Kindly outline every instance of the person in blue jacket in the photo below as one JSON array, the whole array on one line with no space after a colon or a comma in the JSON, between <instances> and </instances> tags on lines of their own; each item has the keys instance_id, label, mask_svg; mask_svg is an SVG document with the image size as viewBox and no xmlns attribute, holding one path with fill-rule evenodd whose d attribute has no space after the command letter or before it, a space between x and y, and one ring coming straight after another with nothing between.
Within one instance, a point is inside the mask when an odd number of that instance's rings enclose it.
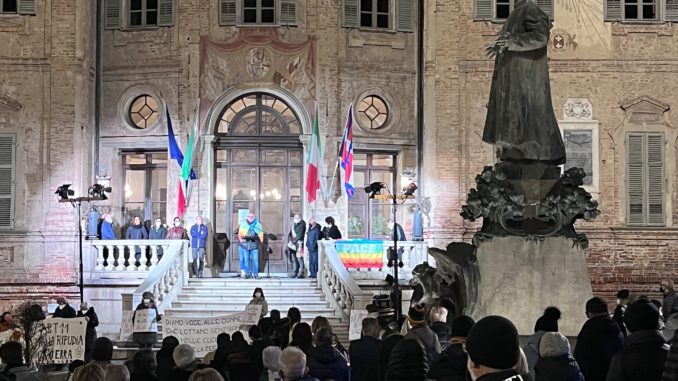
<instances>
[{"instance_id":1,"label":"person in blue jacket","mask_svg":"<svg viewBox=\"0 0 678 381\"><path fill-rule=\"evenodd\" d=\"M101 240L115 240L116 238L115 233L113 227L113 217L109 214L104 214L101 226Z\"/></svg>"},{"instance_id":2,"label":"person in blue jacket","mask_svg":"<svg viewBox=\"0 0 678 381\"><path fill-rule=\"evenodd\" d=\"M138 216L134 216L132 224L127 228L126 235L126 239L137 240L148 239L148 233L141 221L141 218ZM141 266L141 246L135 246L135 257L136 261L135 266ZM146 265L146 263L143 264Z\"/></svg>"},{"instance_id":3,"label":"person in blue jacket","mask_svg":"<svg viewBox=\"0 0 678 381\"><path fill-rule=\"evenodd\" d=\"M205 250L208 233L208 229L206 225L204 225L202 216L198 216L196 219L196 223L192 226L190 231L193 263L192 265L194 276L201 278L203 277L204 259Z\"/></svg>"}]
</instances>

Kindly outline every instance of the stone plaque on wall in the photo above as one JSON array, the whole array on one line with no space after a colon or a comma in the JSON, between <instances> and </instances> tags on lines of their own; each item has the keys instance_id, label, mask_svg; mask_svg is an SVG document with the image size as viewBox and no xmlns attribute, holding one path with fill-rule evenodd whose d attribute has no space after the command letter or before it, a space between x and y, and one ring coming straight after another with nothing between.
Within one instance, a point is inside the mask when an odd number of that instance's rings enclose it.
<instances>
[{"instance_id":1,"label":"stone plaque on wall","mask_svg":"<svg viewBox=\"0 0 678 381\"><path fill-rule=\"evenodd\" d=\"M563 131L563 138L566 151L567 161L564 168L569 168L576 167L583 168L587 176L583 180L585 185L592 185L593 181L593 146L593 129L585 129L569 130L567 129Z\"/></svg>"},{"instance_id":2,"label":"stone plaque on wall","mask_svg":"<svg viewBox=\"0 0 678 381\"><path fill-rule=\"evenodd\" d=\"M13 263L14 261L14 247L0 247L0 263L6 264Z\"/></svg>"}]
</instances>

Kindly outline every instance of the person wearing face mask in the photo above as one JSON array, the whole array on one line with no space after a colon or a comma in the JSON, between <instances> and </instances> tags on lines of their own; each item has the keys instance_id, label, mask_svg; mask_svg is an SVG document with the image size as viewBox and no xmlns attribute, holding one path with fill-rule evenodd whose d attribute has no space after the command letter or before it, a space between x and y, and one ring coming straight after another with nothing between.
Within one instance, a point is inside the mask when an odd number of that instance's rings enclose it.
<instances>
[{"instance_id":1,"label":"person wearing face mask","mask_svg":"<svg viewBox=\"0 0 678 381\"><path fill-rule=\"evenodd\" d=\"M287 243L290 262L294 264L295 269L293 278L297 277L299 274L303 275L303 259L296 256L303 251L303 245L306 232L306 223L298 213L294 215L293 226L288 235L288 243Z\"/></svg>"},{"instance_id":2,"label":"person wearing face mask","mask_svg":"<svg viewBox=\"0 0 678 381\"><path fill-rule=\"evenodd\" d=\"M196 218L196 222L190 229L193 264L193 272L195 277L203 278L204 258L207 236L208 236L208 228L203 222L202 216L198 216Z\"/></svg>"},{"instance_id":3,"label":"person wearing face mask","mask_svg":"<svg viewBox=\"0 0 678 381\"><path fill-rule=\"evenodd\" d=\"M135 240L148 239L148 233L141 221L141 218L138 216L134 216L132 223L128 227L126 233L126 239L131 240ZM142 251L140 246L134 246L135 253L135 257L136 261L135 265L138 266L146 265L145 260L143 264L141 262L141 253Z\"/></svg>"},{"instance_id":4,"label":"person wearing face mask","mask_svg":"<svg viewBox=\"0 0 678 381\"><path fill-rule=\"evenodd\" d=\"M260 316L261 318L265 317L268 313L268 306L264 296L262 288L257 287L254 291L252 300L249 303L249 305L261 305L262 307Z\"/></svg>"},{"instance_id":5,"label":"person wearing face mask","mask_svg":"<svg viewBox=\"0 0 678 381\"><path fill-rule=\"evenodd\" d=\"M116 237L113 226L113 217L109 214L104 214L102 223L101 224L101 240L115 240Z\"/></svg>"},{"instance_id":6,"label":"person wearing face mask","mask_svg":"<svg viewBox=\"0 0 678 381\"><path fill-rule=\"evenodd\" d=\"M322 239L322 234L320 225L316 221L314 217L309 220L309 226L307 234L306 243L306 247L308 252L309 264L309 278L316 278L318 269L318 241ZM299 278L303 278L303 269L299 276Z\"/></svg>"},{"instance_id":7,"label":"person wearing face mask","mask_svg":"<svg viewBox=\"0 0 678 381\"><path fill-rule=\"evenodd\" d=\"M152 225L149 231L149 239L154 240L162 240L166 238L167 234L167 228L162 222L161 218L156 218L154 225ZM160 260L164 253L162 246L157 246L157 252L158 260Z\"/></svg>"},{"instance_id":8,"label":"person wearing face mask","mask_svg":"<svg viewBox=\"0 0 678 381\"><path fill-rule=\"evenodd\" d=\"M263 227L260 222L256 219L254 213L249 213L247 219L239 226L238 235L240 260L241 278L258 278L259 244L264 242L264 232Z\"/></svg>"},{"instance_id":9,"label":"person wearing face mask","mask_svg":"<svg viewBox=\"0 0 678 381\"><path fill-rule=\"evenodd\" d=\"M167 232L166 239L172 239L181 240L188 239L188 235L186 229L182 226L182 222L179 217L175 217L173 221L173 227L169 228Z\"/></svg>"},{"instance_id":10,"label":"person wearing face mask","mask_svg":"<svg viewBox=\"0 0 678 381\"><path fill-rule=\"evenodd\" d=\"M56 299L58 306L52 316L54 318L76 318L76 312L74 308L70 306L64 297L60 296Z\"/></svg>"},{"instance_id":11,"label":"person wearing face mask","mask_svg":"<svg viewBox=\"0 0 678 381\"><path fill-rule=\"evenodd\" d=\"M77 317L84 317L87 322L85 342L85 363L90 362L91 358L91 354L93 345L97 338L96 328L99 324L98 317L93 307L89 307L88 303L84 302L80 304L80 309L77 313Z\"/></svg>"},{"instance_id":12,"label":"person wearing face mask","mask_svg":"<svg viewBox=\"0 0 678 381\"><path fill-rule=\"evenodd\" d=\"M153 296L154 295L150 292L147 291L142 294L142 301L136 308L132 317L132 321L134 325L137 311L141 310L150 309L154 309L156 317L154 322L158 322L161 320L161 316L158 312ZM151 348L157 340L157 331L153 332L133 332L133 341L139 344L140 348Z\"/></svg>"}]
</instances>

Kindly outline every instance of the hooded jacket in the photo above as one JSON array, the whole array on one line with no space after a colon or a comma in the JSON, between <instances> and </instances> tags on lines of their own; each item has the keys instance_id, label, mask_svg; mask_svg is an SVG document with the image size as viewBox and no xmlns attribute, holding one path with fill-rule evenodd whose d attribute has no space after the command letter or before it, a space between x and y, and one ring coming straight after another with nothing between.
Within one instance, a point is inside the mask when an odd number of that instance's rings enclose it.
<instances>
[{"instance_id":1,"label":"hooded jacket","mask_svg":"<svg viewBox=\"0 0 678 381\"><path fill-rule=\"evenodd\" d=\"M467 362L468 356L463 347L463 342L455 342L450 344L443 353L442 357L439 361L432 365L429 374L429 378L433 380L444 381L462 381L471 380L469 375L467 379Z\"/></svg>"},{"instance_id":2,"label":"hooded jacket","mask_svg":"<svg viewBox=\"0 0 678 381\"><path fill-rule=\"evenodd\" d=\"M609 381L660 381L669 350L669 346L665 342L664 337L656 330L639 330L630 334L627 338L624 348L613 357L609 369L606 380Z\"/></svg>"},{"instance_id":3,"label":"hooded jacket","mask_svg":"<svg viewBox=\"0 0 678 381\"><path fill-rule=\"evenodd\" d=\"M325 345L313 348L309 352L307 365L310 370L309 375L318 379L321 380L331 379L337 381L349 381L349 374L350 374L347 361L338 350L329 345Z\"/></svg>"},{"instance_id":4,"label":"hooded jacket","mask_svg":"<svg viewBox=\"0 0 678 381\"><path fill-rule=\"evenodd\" d=\"M145 228L142 223L141 225L131 225L127 228L126 235L126 239L138 240L141 239L146 239L148 238L148 234L146 228Z\"/></svg>"},{"instance_id":5,"label":"hooded jacket","mask_svg":"<svg viewBox=\"0 0 678 381\"><path fill-rule=\"evenodd\" d=\"M605 381L612 357L623 348L624 340L617 323L608 316L600 316L588 319L583 326L577 338L577 343L574 350L574 357L580 368L581 372L587 381Z\"/></svg>"},{"instance_id":6,"label":"hooded jacket","mask_svg":"<svg viewBox=\"0 0 678 381\"><path fill-rule=\"evenodd\" d=\"M581 373L576 361L569 355L539 358L534 368L535 381L584 381L584 377Z\"/></svg>"}]
</instances>

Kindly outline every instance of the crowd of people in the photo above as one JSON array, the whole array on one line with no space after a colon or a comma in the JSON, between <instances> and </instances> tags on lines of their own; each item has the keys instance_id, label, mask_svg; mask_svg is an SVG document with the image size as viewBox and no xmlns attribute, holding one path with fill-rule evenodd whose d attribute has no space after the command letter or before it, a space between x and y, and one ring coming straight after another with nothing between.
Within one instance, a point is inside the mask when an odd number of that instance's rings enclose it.
<instances>
[{"instance_id":1,"label":"crowd of people","mask_svg":"<svg viewBox=\"0 0 678 381\"><path fill-rule=\"evenodd\" d=\"M672 321L678 319L678 303L671 282L662 283L663 301L652 300L642 295L636 296L623 289L618 294L617 306L611 314L607 302L598 297L591 298L582 309L588 318L578 335L573 350L567 337L559 332L560 310L549 306L535 322L534 331L521 348L518 332L512 321L500 316L488 316L476 321L464 314L452 318L444 307L412 304L402 325L393 319L373 313L362 321L361 338L344 347L327 318L317 315L310 325L302 321L301 310L291 307L284 318L275 308L269 313L263 290L256 287L251 303L262 305L262 315L257 325L248 327L249 343L241 331L220 334L216 337L217 349L198 359L193 347L172 336L164 337L160 351L154 354L150 348L141 348L123 365L112 364L113 344L107 337L90 336L89 325L87 341L93 340L88 349L85 362L77 361L69 365L72 381L152 381L157 380L180 381L329 381L531 381L678 381L678 353L676 331ZM13 339L0 347L0 359L6 366L0 374L0 380L39 380L23 363L22 345ZM76 311L61 298L54 316L75 317ZM77 314L86 317L95 328L97 320L93 308L83 304ZM0 325L0 332L14 328L10 313L4 313ZM138 309L155 308L150 295L145 295Z\"/></svg>"}]
</instances>

